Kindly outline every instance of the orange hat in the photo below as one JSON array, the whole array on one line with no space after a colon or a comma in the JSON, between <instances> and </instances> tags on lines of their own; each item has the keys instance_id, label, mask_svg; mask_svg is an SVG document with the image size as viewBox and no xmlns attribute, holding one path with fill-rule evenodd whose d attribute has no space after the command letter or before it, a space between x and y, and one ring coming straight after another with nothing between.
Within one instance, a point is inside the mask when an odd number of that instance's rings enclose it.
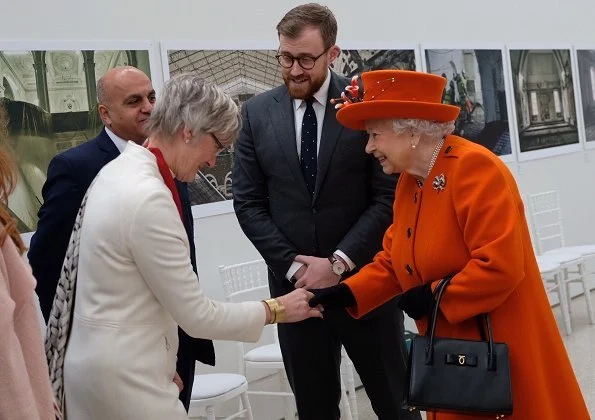
<instances>
[{"instance_id":1,"label":"orange hat","mask_svg":"<svg viewBox=\"0 0 595 420\"><path fill-rule=\"evenodd\" d=\"M405 70L377 70L362 73L362 78L364 90L363 100L345 101L337 113L336 117L341 124L351 129L358 130L365 130L365 121L375 119L418 119L442 122L455 121L460 111L458 106L441 104L443 90L446 84L446 79L437 75Z\"/></svg>"}]
</instances>

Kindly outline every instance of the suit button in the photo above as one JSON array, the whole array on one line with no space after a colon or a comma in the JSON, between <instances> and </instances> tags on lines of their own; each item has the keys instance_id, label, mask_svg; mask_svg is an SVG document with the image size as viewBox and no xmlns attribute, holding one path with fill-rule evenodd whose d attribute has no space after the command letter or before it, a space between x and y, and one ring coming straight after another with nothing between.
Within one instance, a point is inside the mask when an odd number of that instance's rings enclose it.
<instances>
[{"instance_id":1,"label":"suit button","mask_svg":"<svg viewBox=\"0 0 595 420\"><path fill-rule=\"evenodd\" d=\"M448 146L445 150L445 154L447 154L452 150L452 146Z\"/></svg>"},{"instance_id":2,"label":"suit button","mask_svg":"<svg viewBox=\"0 0 595 420\"><path fill-rule=\"evenodd\" d=\"M312 212L315 216L317 214L317 210L318 209L314 208L313 207Z\"/></svg>"},{"instance_id":3,"label":"suit button","mask_svg":"<svg viewBox=\"0 0 595 420\"><path fill-rule=\"evenodd\" d=\"M410 238L412 233L412 231L410 227L408 228L407 229L407 237Z\"/></svg>"},{"instance_id":4,"label":"suit button","mask_svg":"<svg viewBox=\"0 0 595 420\"><path fill-rule=\"evenodd\" d=\"M405 268L409 275L412 275L413 274L413 270L411 266L408 264L406 264Z\"/></svg>"},{"instance_id":5,"label":"suit button","mask_svg":"<svg viewBox=\"0 0 595 420\"><path fill-rule=\"evenodd\" d=\"M415 192L414 197L414 203L417 203L418 198L418 194L419 193Z\"/></svg>"}]
</instances>

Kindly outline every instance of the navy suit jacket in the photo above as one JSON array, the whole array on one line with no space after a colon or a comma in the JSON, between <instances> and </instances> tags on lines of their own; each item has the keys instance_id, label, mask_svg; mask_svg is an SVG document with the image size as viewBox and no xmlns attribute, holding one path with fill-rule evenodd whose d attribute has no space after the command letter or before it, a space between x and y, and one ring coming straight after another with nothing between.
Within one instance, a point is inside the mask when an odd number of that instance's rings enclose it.
<instances>
[{"instance_id":1,"label":"navy suit jacket","mask_svg":"<svg viewBox=\"0 0 595 420\"><path fill-rule=\"evenodd\" d=\"M37 282L37 291L44 319L48 320L63 262L76 216L85 193L98 172L108 163L119 155L119 151L104 129L97 137L62 153L53 158L48 167L47 179L42 189L43 203L38 214L39 218L37 229L31 240L28 258ZM179 357L192 355L195 359L208 364L214 364L215 358L211 340L188 339L180 343ZM194 245L193 222L186 184L178 183L184 216L184 223L190 242L192 263L196 272L196 261L194 253Z\"/></svg>"}]
</instances>

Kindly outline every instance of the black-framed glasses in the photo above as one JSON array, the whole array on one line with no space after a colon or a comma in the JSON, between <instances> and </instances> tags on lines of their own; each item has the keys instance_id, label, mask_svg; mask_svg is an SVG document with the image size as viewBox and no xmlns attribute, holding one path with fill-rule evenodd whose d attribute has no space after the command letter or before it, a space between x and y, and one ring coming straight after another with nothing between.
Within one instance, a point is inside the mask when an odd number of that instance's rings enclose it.
<instances>
[{"instance_id":1,"label":"black-framed glasses","mask_svg":"<svg viewBox=\"0 0 595 420\"><path fill-rule=\"evenodd\" d=\"M278 54L275 56L280 65L285 68L292 68L295 61L297 61L300 67L305 70L311 70L315 65L316 61L326 53L330 48L330 47L324 50L321 54L315 57L307 55L296 57L289 54Z\"/></svg>"},{"instance_id":2,"label":"black-framed glasses","mask_svg":"<svg viewBox=\"0 0 595 420\"><path fill-rule=\"evenodd\" d=\"M231 152L231 147L226 146L219 140L215 134L211 133L210 133L215 142L217 146L217 155L219 155L225 152Z\"/></svg>"}]
</instances>

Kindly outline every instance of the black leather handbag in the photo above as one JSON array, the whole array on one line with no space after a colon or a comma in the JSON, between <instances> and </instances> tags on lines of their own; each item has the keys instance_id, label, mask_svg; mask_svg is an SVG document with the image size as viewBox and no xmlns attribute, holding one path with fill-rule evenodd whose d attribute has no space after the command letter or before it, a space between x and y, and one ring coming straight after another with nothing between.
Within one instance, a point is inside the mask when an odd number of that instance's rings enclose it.
<instances>
[{"instance_id":1,"label":"black leather handbag","mask_svg":"<svg viewBox=\"0 0 595 420\"><path fill-rule=\"evenodd\" d=\"M439 337L435 336L436 322L440 303L443 293L450 281L451 277L442 279L435 290L435 301L431 312L426 335L415 335L412 341L405 385L403 407L411 411L419 410L435 412L456 413L490 417L499 419L512 414L513 410L508 348L505 343L494 343L492 333L489 314L484 314L477 317L483 341L477 341ZM487 341L484 325L487 332Z\"/></svg>"}]
</instances>

